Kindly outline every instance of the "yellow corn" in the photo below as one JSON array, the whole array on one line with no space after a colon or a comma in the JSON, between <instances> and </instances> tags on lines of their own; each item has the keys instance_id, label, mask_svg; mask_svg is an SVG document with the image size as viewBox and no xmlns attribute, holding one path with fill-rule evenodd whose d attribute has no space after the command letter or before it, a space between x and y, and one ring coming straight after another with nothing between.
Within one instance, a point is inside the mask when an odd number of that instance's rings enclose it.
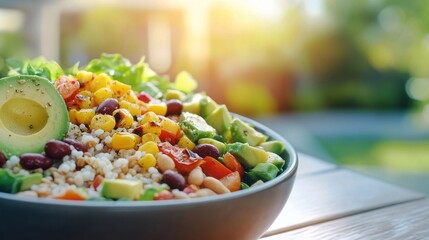
<instances>
[{"instance_id":1,"label":"yellow corn","mask_svg":"<svg viewBox=\"0 0 429 240\"><path fill-rule=\"evenodd\" d=\"M73 108L74 109L71 109L67 112L69 112L69 118L71 123L76 124L78 123L76 116L77 110Z\"/></svg>"},{"instance_id":2,"label":"yellow corn","mask_svg":"<svg viewBox=\"0 0 429 240\"><path fill-rule=\"evenodd\" d=\"M76 112L76 119L79 124L84 124L88 125L90 124L92 119L95 115L95 110L93 109L82 109Z\"/></svg>"},{"instance_id":3,"label":"yellow corn","mask_svg":"<svg viewBox=\"0 0 429 240\"><path fill-rule=\"evenodd\" d=\"M158 115L165 116L167 112L167 107L166 103L162 102L158 102L160 103L153 103L147 104L147 111L149 112L151 111L157 114Z\"/></svg>"},{"instance_id":4,"label":"yellow corn","mask_svg":"<svg viewBox=\"0 0 429 240\"><path fill-rule=\"evenodd\" d=\"M92 118L90 126L91 129L101 129L108 132L113 130L115 126L115 119L113 116L109 115L97 114Z\"/></svg>"},{"instance_id":5,"label":"yellow corn","mask_svg":"<svg viewBox=\"0 0 429 240\"><path fill-rule=\"evenodd\" d=\"M178 146L182 148L186 148L191 150L197 145L191 141L186 135L183 135L178 142L177 145Z\"/></svg>"},{"instance_id":6,"label":"yellow corn","mask_svg":"<svg viewBox=\"0 0 429 240\"><path fill-rule=\"evenodd\" d=\"M94 74L92 72L84 71L79 71L76 76L79 82L85 83L90 81L94 78Z\"/></svg>"},{"instance_id":7,"label":"yellow corn","mask_svg":"<svg viewBox=\"0 0 429 240\"><path fill-rule=\"evenodd\" d=\"M109 88L103 87L105 88L101 88L94 92L93 97L96 104L98 105L108 98L112 98L114 95L113 91Z\"/></svg>"},{"instance_id":8,"label":"yellow corn","mask_svg":"<svg viewBox=\"0 0 429 240\"><path fill-rule=\"evenodd\" d=\"M131 103L137 103L138 99L134 91L132 90L128 90L121 98L121 100L123 100L127 101Z\"/></svg>"},{"instance_id":9,"label":"yellow corn","mask_svg":"<svg viewBox=\"0 0 429 240\"><path fill-rule=\"evenodd\" d=\"M102 88L105 88L110 86L112 82L112 79L107 74L103 73L102 74L98 74L93 80L89 82L89 87L90 91L94 92Z\"/></svg>"},{"instance_id":10,"label":"yellow corn","mask_svg":"<svg viewBox=\"0 0 429 240\"><path fill-rule=\"evenodd\" d=\"M136 144L138 144L142 142L142 137L136 134L132 133L134 136L136 140Z\"/></svg>"},{"instance_id":11,"label":"yellow corn","mask_svg":"<svg viewBox=\"0 0 429 240\"><path fill-rule=\"evenodd\" d=\"M75 102L79 107L81 109L88 109L93 107L93 104L91 94L88 94L88 91L80 91L75 97Z\"/></svg>"},{"instance_id":12,"label":"yellow corn","mask_svg":"<svg viewBox=\"0 0 429 240\"><path fill-rule=\"evenodd\" d=\"M165 94L165 98L168 100L175 99L182 100L184 99L186 95L182 92L178 90L170 89L168 89Z\"/></svg>"},{"instance_id":13,"label":"yellow corn","mask_svg":"<svg viewBox=\"0 0 429 240\"><path fill-rule=\"evenodd\" d=\"M159 124L159 123L150 121L152 122L148 122L144 124L143 125L143 134L152 133L158 136L159 136L161 132L161 128Z\"/></svg>"},{"instance_id":14,"label":"yellow corn","mask_svg":"<svg viewBox=\"0 0 429 240\"><path fill-rule=\"evenodd\" d=\"M137 116L141 114L141 110L139 105L134 103L129 102L124 100L123 100L119 102L120 108L122 108L128 110L131 114L133 116Z\"/></svg>"},{"instance_id":15,"label":"yellow corn","mask_svg":"<svg viewBox=\"0 0 429 240\"><path fill-rule=\"evenodd\" d=\"M149 141L140 146L138 150L144 152L149 153L155 156L159 151L157 144L153 141Z\"/></svg>"},{"instance_id":16,"label":"yellow corn","mask_svg":"<svg viewBox=\"0 0 429 240\"><path fill-rule=\"evenodd\" d=\"M129 128L133 125L134 121L134 119L132 115L130 114L128 110L121 108L119 109L115 109L117 110L113 111L112 115L116 121L116 127L121 128Z\"/></svg>"},{"instance_id":17,"label":"yellow corn","mask_svg":"<svg viewBox=\"0 0 429 240\"><path fill-rule=\"evenodd\" d=\"M160 125L162 130L164 130L176 136L180 130L180 128L179 124L168 118L164 118L161 122Z\"/></svg>"},{"instance_id":18,"label":"yellow corn","mask_svg":"<svg viewBox=\"0 0 429 240\"><path fill-rule=\"evenodd\" d=\"M115 82L114 80L110 86L110 87L117 96L121 96L125 94L130 90L131 90L131 86L115 80Z\"/></svg>"},{"instance_id":19,"label":"yellow corn","mask_svg":"<svg viewBox=\"0 0 429 240\"><path fill-rule=\"evenodd\" d=\"M144 114L140 120L138 124L139 125L143 125L148 122L158 122L159 124L160 120L158 116L158 115L153 112L148 112Z\"/></svg>"},{"instance_id":20,"label":"yellow corn","mask_svg":"<svg viewBox=\"0 0 429 240\"><path fill-rule=\"evenodd\" d=\"M112 137L111 144L112 148L116 151L123 149L132 149L134 148L136 144L136 140L134 134L129 133L125 132L116 132Z\"/></svg>"},{"instance_id":21,"label":"yellow corn","mask_svg":"<svg viewBox=\"0 0 429 240\"><path fill-rule=\"evenodd\" d=\"M138 163L142 169L147 170L151 167L155 167L156 165L156 158L151 154L146 154L138 160Z\"/></svg>"},{"instance_id":22,"label":"yellow corn","mask_svg":"<svg viewBox=\"0 0 429 240\"><path fill-rule=\"evenodd\" d=\"M158 135L157 135L153 133L147 133L142 136L142 143L150 142L151 141L156 143L160 143L161 141Z\"/></svg>"}]
</instances>

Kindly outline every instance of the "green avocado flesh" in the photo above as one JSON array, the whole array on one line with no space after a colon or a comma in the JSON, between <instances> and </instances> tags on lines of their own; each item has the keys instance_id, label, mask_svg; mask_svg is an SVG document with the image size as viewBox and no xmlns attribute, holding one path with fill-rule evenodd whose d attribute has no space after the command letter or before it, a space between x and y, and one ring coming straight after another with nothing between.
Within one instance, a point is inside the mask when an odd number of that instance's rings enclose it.
<instances>
[{"instance_id":1,"label":"green avocado flesh","mask_svg":"<svg viewBox=\"0 0 429 240\"><path fill-rule=\"evenodd\" d=\"M8 158L13 155L19 156L23 153L41 153L47 141L53 139L62 139L68 131L69 123L69 118L67 108L63 99L51 82L47 79L35 76L14 76L0 79L0 149Z\"/></svg>"}]
</instances>

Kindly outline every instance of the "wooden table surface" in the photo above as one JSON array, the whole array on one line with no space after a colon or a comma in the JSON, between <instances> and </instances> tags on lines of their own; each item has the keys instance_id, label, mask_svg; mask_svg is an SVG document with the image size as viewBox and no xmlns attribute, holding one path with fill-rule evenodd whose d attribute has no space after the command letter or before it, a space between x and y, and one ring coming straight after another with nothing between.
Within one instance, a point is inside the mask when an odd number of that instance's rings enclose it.
<instances>
[{"instance_id":1,"label":"wooden table surface","mask_svg":"<svg viewBox=\"0 0 429 240\"><path fill-rule=\"evenodd\" d=\"M429 198L422 194L415 192L339 167L304 154L299 154L299 162L298 173L295 184L288 201L279 216L261 238L261 240L312 239L429 239Z\"/></svg>"}]
</instances>

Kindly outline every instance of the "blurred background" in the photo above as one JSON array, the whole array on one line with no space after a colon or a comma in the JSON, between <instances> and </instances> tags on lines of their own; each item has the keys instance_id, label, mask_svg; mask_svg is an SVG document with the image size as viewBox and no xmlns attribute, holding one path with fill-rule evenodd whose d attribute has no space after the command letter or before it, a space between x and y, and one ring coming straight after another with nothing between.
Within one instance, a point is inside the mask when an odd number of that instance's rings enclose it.
<instances>
[{"instance_id":1,"label":"blurred background","mask_svg":"<svg viewBox=\"0 0 429 240\"><path fill-rule=\"evenodd\" d=\"M182 70L188 70L199 82L199 90L205 91L218 102L227 104L231 111L255 118L279 132L293 144L297 150L354 170L429 194L429 6L426 1L376 0L349 1L333 0L310 0L162 1L112 0L108 1L88 0L84 1L0 0L0 77L8 73L3 64L6 58L14 56L36 57L42 55L51 60L56 60L65 68L77 62L84 64L104 52L121 54L135 63L143 56L153 69L160 74L173 77Z\"/></svg>"}]
</instances>

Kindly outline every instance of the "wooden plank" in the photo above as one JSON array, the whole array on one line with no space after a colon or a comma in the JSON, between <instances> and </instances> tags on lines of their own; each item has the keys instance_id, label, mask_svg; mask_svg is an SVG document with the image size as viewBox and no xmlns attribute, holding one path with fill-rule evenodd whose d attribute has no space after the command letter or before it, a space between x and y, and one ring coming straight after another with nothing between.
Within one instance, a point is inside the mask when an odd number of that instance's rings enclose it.
<instances>
[{"instance_id":1,"label":"wooden plank","mask_svg":"<svg viewBox=\"0 0 429 240\"><path fill-rule=\"evenodd\" d=\"M302 153L299 152L298 155L299 164L298 165L298 170L297 174L299 175L303 175L315 173L329 170L337 168L338 167L333 164L329 163L325 161L320 160L309 155Z\"/></svg>"},{"instance_id":2,"label":"wooden plank","mask_svg":"<svg viewBox=\"0 0 429 240\"><path fill-rule=\"evenodd\" d=\"M264 235L265 236L294 229L300 228L318 223L343 217L381 207L412 200L423 198L422 194L400 188L381 181L376 179L370 178L345 169L340 169L302 177L298 176L296 182L289 199L279 216Z\"/></svg>"},{"instance_id":3,"label":"wooden plank","mask_svg":"<svg viewBox=\"0 0 429 240\"><path fill-rule=\"evenodd\" d=\"M292 231L263 238L263 240L303 239L345 239L349 240L356 239L372 239L376 240L381 239L399 240L414 239L429 239L429 230L428 226L429 212L429 198L396 205L355 215L348 217L315 225Z\"/></svg>"}]
</instances>

